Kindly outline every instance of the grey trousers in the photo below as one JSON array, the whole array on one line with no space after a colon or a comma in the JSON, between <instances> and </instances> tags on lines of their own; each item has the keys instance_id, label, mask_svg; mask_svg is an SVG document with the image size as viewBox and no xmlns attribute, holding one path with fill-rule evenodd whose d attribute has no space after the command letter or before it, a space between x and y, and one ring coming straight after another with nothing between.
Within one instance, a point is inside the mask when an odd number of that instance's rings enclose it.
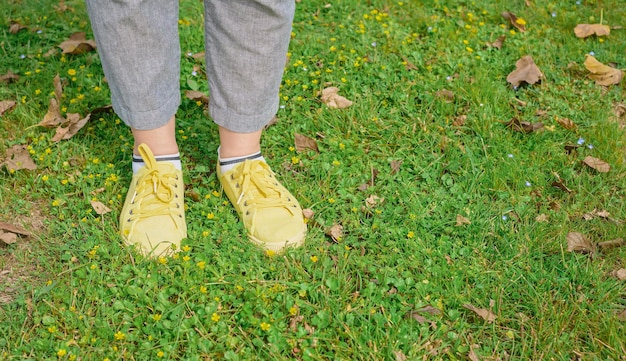
<instances>
[{"instance_id":1,"label":"grey trousers","mask_svg":"<svg viewBox=\"0 0 626 361\"><path fill-rule=\"evenodd\" d=\"M210 93L210 115L217 124L235 132L252 132L262 129L276 113L279 103L278 92L285 64L295 6L294 0L205 0L205 44L206 64ZM164 126L176 112L180 103L180 46L178 32L178 0L86 0L87 8L104 70L111 92L113 108L121 119L134 129L149 130Z\"/></svg>"}]
</instances>

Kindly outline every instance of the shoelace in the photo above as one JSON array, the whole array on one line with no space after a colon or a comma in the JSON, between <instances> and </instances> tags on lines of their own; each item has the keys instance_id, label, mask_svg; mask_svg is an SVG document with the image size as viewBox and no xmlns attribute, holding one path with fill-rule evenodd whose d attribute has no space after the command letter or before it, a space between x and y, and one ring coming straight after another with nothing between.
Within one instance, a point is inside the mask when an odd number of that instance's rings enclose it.
<instances>
[{"instance_id":1,"label":"shoelace","mask_svg":"<svg viewBox=\"0 0 626 361\"><path fill-rule=\"evenodd\" d=\"M180 206L177 202L175 208L172 207L172 202L176 195L174 190L178 176L174 174L162 173L155 167L149 167L147 172L140 177L137 181L136 190L131 200L131 204L137 205L131 209L131 215L129 221L160 215L183 216L179 210ZM139 202L134 202L139 199Z\"/></svg>"},{"instance_id":2,"label":"shoelace","mask_svg":"<svg viewBox=\"0 0 626 361\"><path fill-rule=\"evenodd\" d=\"M243 200L245 208L253 206L257 208L283 207L289 211L294 216L294 207L289 207L286 202L291 202L290 198L285 198L282 193L279 185L274 178L270 169L266 163L259 161L250 161L246 160L241 167L237 167L232 174L232 178L237 181L241 188L241 193L237 202L239 206ZM244 201L244 196L251 193L253 197L247 197Z\"/></svg>"}]
</instances>

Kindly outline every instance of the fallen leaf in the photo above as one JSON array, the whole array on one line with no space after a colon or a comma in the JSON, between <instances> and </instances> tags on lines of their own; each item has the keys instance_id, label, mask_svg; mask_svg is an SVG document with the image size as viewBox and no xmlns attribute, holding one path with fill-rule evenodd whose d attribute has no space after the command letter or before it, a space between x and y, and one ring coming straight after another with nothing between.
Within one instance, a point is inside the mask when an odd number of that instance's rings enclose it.
<instances>
[{"instance_id":1,"label":"fallen leaf","mask_svg":"<svg viewBox=\"0 0 626 361\"><path fill-rule=\"evenodd\" d=\"M60 126L56 130L55 134L51 140L55 142L62 140L67 140L74 136L78 131L84 127L90 118L91 114L89 114L84 118L80 119L80 115L76 113L68 113L66 121Z\"/></svg>"},{"instance_id":2,"label":"fallen leaf","mask_svg":"<svg viewBox=\"0 0 626 361\"><path fill-rule=\"evenodd\" d=\"M303 152L309 150L311 150L317 153L319 153L319 151L317 143L315 139L306 136L295 132L294 137L295 143L295 147L297 152Z\"/></svg>"},{"instance_id":3,"label":"fallen leaf","mask_svg":"<svg viewBox=\"0 0 626 361\"><path fill-rule=\"evenodd\" d=\"M402 160L392 160L390 163L391 170L390 174L392 175L397 173L400 169L402 164Z\"/></svg>"},{"instance_id":4,"label":"fallen leaf","mask_svg":"<svg viewBox=\"0 0 626 361\"><path fill-rule=\"evenodd\" d=\"M97 201L90 201L91 204L94 210L95 210L97 214L102 215L111 212L111 209L109 208L101 202Z\"/></svg>"},{"instance_id":5,"label":"fallen leaf","mask_svg":"<svg viewBox=\"0 0 626 361\"><path fill-rule=\"evenodd\" d=\"M541 122L533 123L525 121L521 121L517 118L513 118L505 125L508 127L516 131L527 133L531 133L540 130L545 126Z\"/></svg>"},{"instance_id":6,"label":"fallen leaf","mask_svg":"<svg viewBox=\"0 0 626 361\"><path fill-rule=\"evenodd\" d=\"M185 96L189 99L196 101L201 101L203 104L208 105L209 103L209 98L204 92L192 90L185 90Z\"/></svg>"},{"instance_id":7,"label":"fallen leaf","mask_svg":"<svg viewBox=\"0 0 626 361\"><path fill-rule=\"evenodd\" d=\"M548 217L547 215L542 213L543 214L538 215L535 219L536 222L548 222Z\"/></svg>"},{"instance_id":8,"label":"fallen leaf","mask_svg":"<svg viewBox=\"0 0 626 361\"><path fill-rule=\"evenodd\" d=\"M625 246L626 244L626 240L625 240L621 238L618 238L613 240L600 242L598 243L598 247L602 249L607 249Z\"/></svg>"},{"instance_id":9,"label":"fallen leaf","mask_svg":"<svg viewBox=\"0 0 626 361\"><path fill-rule=\"evenodd\" d=\"M584 38L588 37L592 35L601 36L605 36L610 34L610 28L608 25L598 24L579 24L574 28L574 32L577 38Z\"/></svg>"},{"instance_id":10,"label":"fallen leaf","mask_svg":"<svg viewBox=\"0 0 626 361\"><path fill-rule=\"evenodd\" d=\"M11 83L20 79L19 75L16 74L9 70L9 71L1 76L0 77L0 83Z\"/></svg>"},{"instance_id":11,"label":"fallen leaf","mask_svg":"<svg viewBox=\"0 0 626 361\"><path fill-rule=\"evenodd\" d=\"M60 111L60 106L58 101L54 98L50 98L48 111L44 116L42 120L37 125L49 128L56 127L65 122L65 118L62 115Z\"/></svg>"},{"instance_id":12,"label":"fallen leaf","mask_svg":"<svg viewBox=\"0 0 626 361\"><path fill-rule=\"evenodd\" d=\"M343 226L339 224L334 224L332 227L327 230L326 234L332 238L334 242L340 242L343 237Z\"/></svg>"},{"instance_id":13,"label":"fallen leaf","mask_svg":"<svg viewBox=\"0 0 626 361\"><path fill-rule=\"evenodd\" d=\"M71 35L68 40L63 41L59 46L62 50L63 54L72 54L76 55L92 51L96 49L96 44L94 40L87 40L85 32L78 32Z\"/></svg>"},{"instance_id":14,"label":"fallen leaf","mask_svg":"<svg viewBox=\"0 0 626 361\"><path fill-rule=\"evenodd\" d=\"M471 224L471 221L467 218L459 214L457 214L456 217L456 224L457 228L459 226L467 225Z\"/></svg>"},{"instance_id":15,"label":"fallen leaf","mask_svg":"<svg viewBox=\"0 0 626 361\"><path fill-rule=\"evenodd\" d=\"M15 101L9 100L2 100L4 101L0 101L0 116L4 115L4 113L14 108L17 103Z\"/></svg>"},{"instance_id":16,"label":"fallen leaf","mask_svg":"<svg viewBox=\"0 0 626 361\"><path fill-rule=\"evenodd\" d=\"M461 116L456 116L453 121L452 125L456 127L460 127L466 124L467 115L459 115Z\"/></svg>"},{"instance_id":17,"label":"fallen leaf","mask_svg":"<svg viewBox=\"0 0 626 361\"><path fill-rule=\"evenodd\" d=\"M32 236L30 235L32 234L25 229L19 226L14 225L6 222L0 221L0 230L7 232L14 233L28 237Z\"/></svg>"},{"instance_id":18,"label":"fallen leaf","mask_svg":"<svg viewBox=\"0 0 626 361\"><path fill-rule=\"evenodd\" d=\"M584 235L578 232L569 232L566 237L568 246L567 249L568 252L591 253L595 252L595 247L588 238Z\"/></svg>"},{"instance_id":19,"label":"fallen leaf","mask_svg":"<svg viewBox=\"0 0 626 361\"><path fill-rule=\"evenodd\" d=\"M15 145L7 150L7 156L3 164L7 167L8 170L14 170L14 171L23 169L34 170L37 168L28 151L26 145Z\"/></svg>"},{"instance_id":20,"label":"fallen leaf","mask_svg":"<svg viewBox=\"0 0 626 361\"><path fill-rule=\"evenodd\" d=\"M322 90L321 95L321 101L329 107L332 108L336 108L340 109L349 107L354 103L342 96L338 95L339 88L335 87L329 87Z\"/></svg>"},{"instance_id":21,"label":"fallen leaf","mask_svg":"<svg viewBox=\"0 0 626 361\"><path fill-rule=\"evenodd\" d=\"M619 84L622 79L624 74L621 70L608 66L600 62L593 56L587 54L584 64L587 69L592 73L588 76L592 79L599 85L606 86Z\"/></svg>"},{"instance_id":22,"label":"fallen leaf","mask_svg":"<svg viewBox=\"0 0 626 361\"><path fill-rule=\"evenodd\" d=\"M400 350L396 350L398 351L392 351L395 357L395 360L398 361L405 361L407 360L407 356Z\"/></svg>"},{"instance_id":23,"label":"fallen leaf","mask_svg":"<svg viewBox=\"0 0 626 361\"><path fill-rule=\"evenodd\" d=\"M626 309L621 312L617 314L617 319L621 321L626 321Z\"/></svg>"},{"instance_id":24,"label":"fallen leaf","mask_svg":"<svg viewBox=\"0 0 626 361\"><path fill-rule=\"evenodd\" d=\"M4 232L0 230L0 241L1 241L5 244L10 245L8 244L13 244L17 242L17 235L14 233Z\"/></svg>"},{"instance_id":25,"label":"fallen leaf","mask_svg":"<svg viewBox=\"0 0 626 361\"><path fill-rule=\"evenodd\" d=\"M409 317L420 323L420 324L428 322L432 321L425 317L424 318L423 314L432 315L437 315L442 314L440 310L430 305L427 305L416 310L410 311L407 315L407 317Z\"/></svg>"},{"instance_id":26,"label":"fallen leaf","mask_svg":"<svg viewBox=\"0 0 626 361\"><path fill-rule=\"evenodd\" d=\"M626 268L622 268L613 272L612 271L612 275L620 280L626 280Z\"/></svg>"},{"instance_id":27,"label":"fallen leaf","mask_svg":"<svg viewBox=\"0 0 626 361\"><path fill-rule=\"evenodd\" d=\"M479 348L479 346L477 345L473 345L470 347L470 351L468 353L468 359L471 361L480 361L480 359L474 351L475 348Z\"/></svg>"},{"instance_id":28,"label":"fallen leaf","mask_svg":"<svg viewBox=\"0 0 626 361\"><path fill-rule=\"evenodd\" d=\"M60 0L58 4L56 5L54 5L55 10L60 13L68 11L72 11L73 13L74 9L73 8L67 5L66 5L64 0Z\"/></svg>"},{"instance_id":29,"label":"fallen leaf","mask_svg":"<svg viewBox=\"0 0 626 361\"><path fill-rule=\"evenodd\" d=\"M291 317L290 322L290 326L289 326L292 331L293 332L297 332L298 324L305 319L304 318L302 315L299 315Z\"/></svg>"},{"instance_id":30,"label":"fallen leaf","mask_svg":"<svg viewBox=\"0 0 626 361\"><path fill-rule=\"evenodd\" d=\"M567 118L557 118L557 122L564 128L570 130L575 129L576 127L576 125L571 119Z\"/></svg>"},{"instance_id":31,"label":"fallen leaf","mask_svg":"<svg viewBox=\"0 0 626 361\"><path fill-rule=\"evenodd\" d=\"M436 96L440 98L443 98L446 102L450 102L454 101L455 96L453 92L449 90L445 89L441 89L436 92Z\"/></svg>"},{"instance_id":32,"label":"fallen leaf","mask_svg":"<svg viewBox=\"0 0 626 361\"><path fill-rule=\"evenodd\" d=\"M24 29L27 29L27 26L23 25L18 22L14 21L11 21L9 27L9 32L12 34L16 34L20 31Z\"/></svg>"},{"instance_id":33,"label":"fallen leaf","mask_svg":"<svg viewBox=\"0 0 626 361\"><path fill-rule=\"evenodd\" d=\"M478 308L468 303L469 304L464 304L463 307L474 312L475 313L486 321L490 323L494 321L497 317L494 313L489 310L482 308Z\"/></svg>"},{"instance_id":34,"label":"fallen leaf","mask_svg":"<svg viewBox=\"0 0 626 361\"><path fill-rule=\"evenodd\" d=\"M526 55L519 59L516 63L516 69L510 73L507 77L507 82L511 83L513 87L519 87L522 82L529 84L534 84L540 81L544 76L540 69L539 69L530 55Z\"/></svg>"},{"instance_id":35,"label":"fallen leaf","mask_svg":"<svg viewBox=\"0 0 626 361\"><path fill-rule=\"evenodd\" d=\"M315 213L313 210L306 208L308 209L303 209L302 212L303 216L305 219L309 219L313 218L313 217Z\"/></svg>"},{"instance_id":36,"label":"fallen leaf","mask_svg":"<svg viewBox=\"0 0 626 361\"><path fill-rule=\"evenodd\" d=\"M384 202L384 198L379 197L375 195L370 195L365 201L367 206L369 207L373 207Z\"/></svg>"},{"instance_id":37,"label":"fallen leaf","mask_svg":"<svg viewBox=\"0 0 626 361\"><path fill-rule=\"evenodd\" d=\"M525 28L526 23L524 19L520 18L518 18L515 14L511 12L506 11L501 13L501 16L509 22L510 24L521 32L525 32L526 30L526 26Z\"/></svg>"},{"instance_id":38,"label":"fallen leaf","mask_svg":"<svg viewBox=\"0 0 626 361\"><path fill-rule=\"evenodd\" d=\"M610 165L601 159L590 156L588 156L584 158L583 163L589 167L601 173L606 173L610 171Z\"/></svg>"},{"instance_id":39,"label":"fallen leaf","mask_svg":"<svg viewBox=\"0 0 626 361\"><path fill-rule=\"evenodd\" d=\"M493 42L487 42L487 46L496 48L500 50L502 47L505 41L506 37L507 36L503 35L499 37Z\"/></svg>"},{"instance_id":40,"label":"fallen leaf","mask_svg":"<svg viewBox=\"0 0 626 361\"><path fill-rule=\"evenodd\" d=\"M619 124L620 128L626 128L626 104L622 103L615 102L613 105L613 113L611 117L610 116L611 121L613 121Z\"/></svg>"}]
</instances>

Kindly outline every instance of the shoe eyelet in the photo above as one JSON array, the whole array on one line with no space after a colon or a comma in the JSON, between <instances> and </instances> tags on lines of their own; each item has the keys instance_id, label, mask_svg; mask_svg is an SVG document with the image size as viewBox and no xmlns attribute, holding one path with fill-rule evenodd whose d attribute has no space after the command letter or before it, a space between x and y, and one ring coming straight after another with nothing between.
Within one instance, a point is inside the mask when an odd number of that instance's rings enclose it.
<instances>
[{"instance_id":1,"label":"shoe eyelet","mask_svg":"<svg viewBox=\"0 0 626 361\"><path fill-rule=\"evenodd\" d=\"M246 215L249 215L249 211L246 211Z\"/></svg>"},{"instance_id":2,"label":"shoe eyelet","mask_svg":"<svg viewBox=\"0 0 626 361\"><path fill-rule=\"evenodd\" d=\"M236 183L236 188L239 188L240 187L239 183Z\"/></svg>"},{"instance_id":3,"label":"shoe eyelet","mask_svg":"<svg viewBox=\"0 0 626 361\"><path fill-rule=\"evenodd\" d=\"M234 177L231 173L230 179L231 177L231 180L234 180Z\"/></svg>"}]
</instances>

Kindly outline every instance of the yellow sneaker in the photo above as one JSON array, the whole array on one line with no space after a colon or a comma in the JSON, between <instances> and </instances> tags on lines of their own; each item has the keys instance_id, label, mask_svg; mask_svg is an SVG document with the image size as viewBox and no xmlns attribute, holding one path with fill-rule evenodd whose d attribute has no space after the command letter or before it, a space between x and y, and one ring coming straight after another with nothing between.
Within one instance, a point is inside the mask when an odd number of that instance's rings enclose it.
<instances>
[{"instance_id":1,"label":"yellow sneaker","mask_svg":"<svg viewBox=\"0 0 626 361\"><path fill-rule=\"evenodd\" d=\"M167 256L179 250L181 240L187 236L184 207L184 189L182 172L178 170L169 162L157 162L153 154L146 144L141 144L138 148L139 153L146 165L133 175L132 179L120 217L120 232L126 244L134 247L145 256L152 257Z\"/></svg>"},{"instance_id":2,"label":"yellow sneaker","mask_svg":"<svg viewBox=\"0 0 626 361\"><path fill-rule=\"evenodd\" d=\"M227 196L239 214L248 233L249 239L254 243L262 248L278 252L287 247L299 247L304 241L307 229L304 220L301 207L295 198L285 187L280 184L269 167L264 161L256 160L245 160L226 173L222 174L219 163L217 167L218 178Z\"/></svg>"}]
</instances>

